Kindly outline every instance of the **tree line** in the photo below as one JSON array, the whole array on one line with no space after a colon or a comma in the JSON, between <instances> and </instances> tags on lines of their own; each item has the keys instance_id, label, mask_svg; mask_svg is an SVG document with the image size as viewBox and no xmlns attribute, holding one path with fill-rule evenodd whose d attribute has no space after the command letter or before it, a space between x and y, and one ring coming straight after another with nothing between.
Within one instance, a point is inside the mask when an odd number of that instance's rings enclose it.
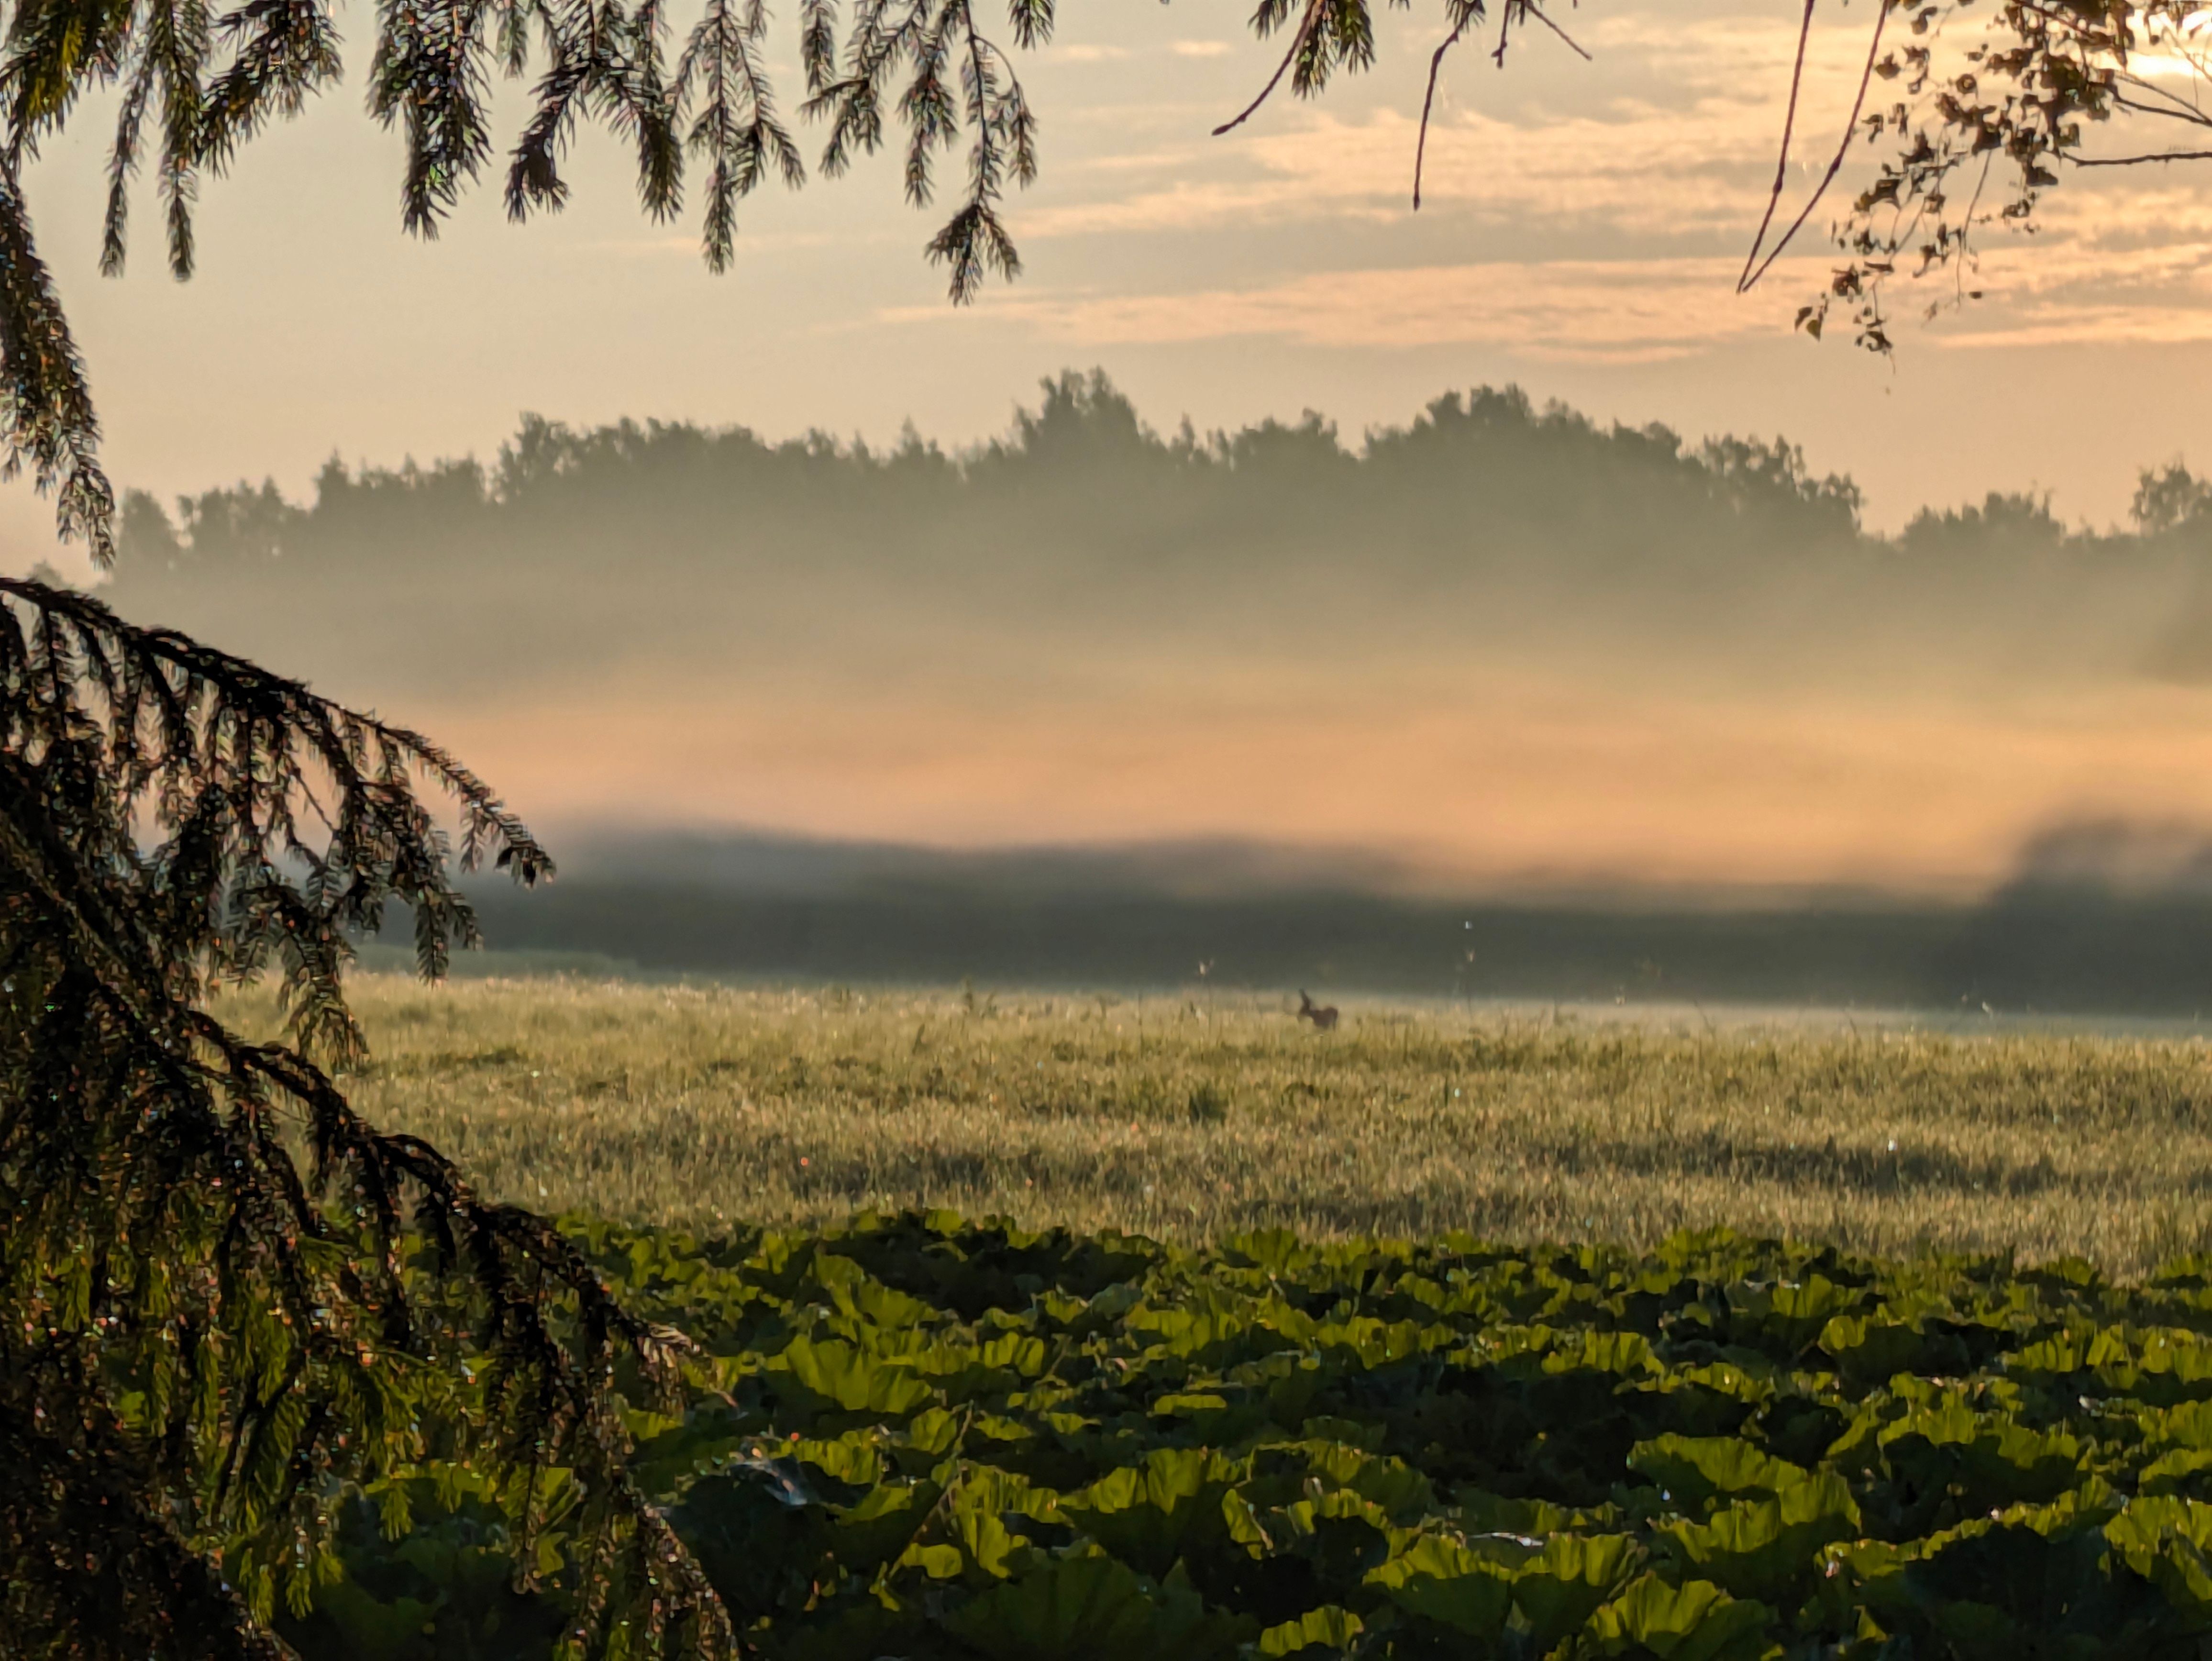
<instances>
[{"instance_id":1,"label":"tree line","mask_svg":"<svg viewBox=\"0 0 2212 1661\"><path fill-rule=\"evenodd\" d=\"M1899 533L1879 537L1863 526L1861 490L1847 475L1816 472L1788 440L1725 435L1692 443L1664 425L1606 424L1513 386L1443 393L1407 423L1351 440L1318 412L1213 432L1152 428L1102 371L1053 377L1003 437L955 452L908 429L889 447L816 432L775 441L744 428L633 419L583 429L530 414L488 465L472 457L389 466L326 462L306 501L289 499L272 482L220 486L164 504L143 490L125 495L116 576L118 593L249 573L256 582L333 575L332 567L370 557L381 568L471 562L555 569L621 560L625 569L728 560L800 568L813 563L1103 565L1119 575L1193 564L1326 558L1353 552L1467 563L1512 561L1708 564L1843 554L1893 554L1911 561L2058 551L2107 557L2167 547L2212 552L2212 484L2178 460L2142 470L2128 526L2099 530L2064 522L2045 493L1993 491L1976 505L1923 508Z\"/></svg>"},{"instance_id":2,"label":"tree line","mask_svg":"<svg viewBox=\"0 0 2212 1661\"><path fill-rule=\"evenodd\" d=\"M1557 403L1540 405L1519 386L1443 394L1407 424L1376 430L1354 444L1319 413L1212 433L1154 429L1102 372L1053 378L1003 437L956 453L908 429L888 448L817 433L775 442L744 429L635 420L582 430L531 415L488 467L475 459L350 469L335 458L318 475L310 502L289 501L270 483L213 490L178 500L173 514L143 492L127 497L118 580L133 585L171 569L187 574L340 562L374 545L379 559L446 560L442 539L462 537L486 560L672 563L688 556L761 557L782 566L791 530L803 531L806 554L897 565L921 551L984 563L1102 561L1117 569L1325 552L1317 529L1431 551L1602 553L1656 536L1680 548L1836 545L1856 536L1860 493L1847 478L1813 474L1796 446L1732 437L1692 445L1664 427L1605 427ZM958 526L934 548L928 526L950 515Z\"/></svg>"},{"instance_id":3,"label":"tree line","mask_svg":"<svg viewBox=\"0 0 2212 1661\"><path fill-rule=\"evenodd\" d=\"M1966 672L2012 684L2027 667L2078 666L2096 678L2197 678L2211 670L2212 486L2177 461L2143 472L2130 524L2100 530L2065 524L2041 495L1996 494L1966 508L1925 509L1893 536L1869 532L1853 481L1814 469L1788 441L1726 436L1691 442L1666 427L1608 425L1511 386L1443 394L1408 422L1351 438L1318 414L1212 433L1148 426L1129 399L1097 371L1055 376L999 439L957 452L908 431L893 446L632 420L586 429L530 417L494 458L381 467L329 463L304 501L266 484L207 490L165 508L142 493L127 497L110 596L126 615L195 630L362 698L436 697L628 661L674 680L832 664L872 674L993 666L1017 688L1069 664L1127 665L1131 652L1362 675L1404 660L1682 663L1765 679L1778 666L1860 675L1875 656L1896 672ZM439 600L386 624L395 582Z\"/></svg>"}]
</instances>

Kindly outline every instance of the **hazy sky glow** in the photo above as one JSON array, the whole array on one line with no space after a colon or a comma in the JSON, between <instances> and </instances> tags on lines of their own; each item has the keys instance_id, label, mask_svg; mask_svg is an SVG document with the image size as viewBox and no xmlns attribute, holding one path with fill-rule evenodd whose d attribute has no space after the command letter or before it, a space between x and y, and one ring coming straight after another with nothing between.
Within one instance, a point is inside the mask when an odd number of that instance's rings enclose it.
<instances>
[{"instance_id":1,"label":"hazy sky glow","mask_svg":"<svg viewBox=\"0 0 2212 1661\"><path fill-rule=\"evenodd\" d=\"M1747 703L1646 694L1532 677L1463 676L1411 708L1405 695L1276 689L1264 701L1181 689L1115 708L964 709L951 700L732 700L682 711L641 742L627 711L580 701L535 707L526 724L508 710L453 710L438 730L470 756L495 757L501 785L563 830L635 823L640 801L655 803L655 821L710 828L738 825L954 847L1218 837L1374 852L1400 863L1410 887L1474 892L1622 886L1783 891L1838 885L1942 896L1978 893L2012 875L2028 838L2053 824L2102 820L2187 827L2212 824L2212 695L2166 689L1991 711L1937 701L1876 711L1841 697Z\"/></svg>"},{"instance_id":2,"label":"hazy sky glow","mask_svg":"<svg viewBox=\"0 0 2212 1661\"><path fill-rule=\"evenodd\" d=\"M1894 367L1787 332L1828 262L1816 242L1747 301L1731 285L1771 173L1795 9L1733 0L1587 5L1571 18L1594 64L1536 31L1516 45L1502 73L1472 46L1449 70L1421 214L1408 210L1414 119L1435 19L1385 10L1382 67L1312 105L1278 102L1228 138L1207 137L1273 67L1229 4L1097 7L1070 0L1057 43L1031 59L1028 78L1044 124L1044 179L1013 206L1029 273L957 314L918 252L930 226L900 204L889 158L838 185L761 195L745 210L737 270L714 279L697 259L694 225L653 226L633 208L627 158L603 136L583 141L568 213L522 228L504 222L495 188L479 191L436 244L410 242L397 229L398 144L360 113L358 82L262 142L203 195L200 275L179 287L161 270L157 205L142 191L134 269L119 283L95 276L103 109L91 106L34 174L33 199L89 351L118 478L166 494L268 474L296 492L330 453L382 462L495 449L526 408L579 423L650 416L891 437L904 419L951 443L997 432L1042 373L1101 362L1155 421L1225 424L1317 407L1351 433L1405 417L1444 387L1513 380L1607 417L1666 421L1688 433L1782 430L1867 487L1875 524L1997 488L2051 488L2062 514L2106 523L2124 510L2136 465L2197 448L2212 340L2212 198L2190 173L2106 175L2059 192L2032 263L1997 238L1982 276L1992 298L1925 329L1907 322ZM1831 10L1805 127L1824 146L1835 133L1870 9ZM45 551L43 514L21 490L4 502L14 565Z\"/></svg>"}]
</instances>

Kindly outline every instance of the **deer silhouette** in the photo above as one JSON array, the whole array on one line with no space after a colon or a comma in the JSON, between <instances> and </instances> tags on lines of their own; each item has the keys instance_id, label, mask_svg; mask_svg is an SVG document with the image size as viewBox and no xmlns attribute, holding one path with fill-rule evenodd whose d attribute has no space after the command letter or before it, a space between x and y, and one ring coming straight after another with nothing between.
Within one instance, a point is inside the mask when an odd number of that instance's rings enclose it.
<instances>
[{"instance_id":1,"label":"deer silhouette","mask_svg":"<svg viewBox=\"0 0 2212 1661\"><path fill-rule=\"evenodd\" d=\"M1297 1014L1298 1019L1310 1020L1317 1031L1334 1030L1339 1021L1339 1010L1334 1006L1316 1006L1303 989L1299 994L1301 1004Z\"/></svg>"}]
</instances>

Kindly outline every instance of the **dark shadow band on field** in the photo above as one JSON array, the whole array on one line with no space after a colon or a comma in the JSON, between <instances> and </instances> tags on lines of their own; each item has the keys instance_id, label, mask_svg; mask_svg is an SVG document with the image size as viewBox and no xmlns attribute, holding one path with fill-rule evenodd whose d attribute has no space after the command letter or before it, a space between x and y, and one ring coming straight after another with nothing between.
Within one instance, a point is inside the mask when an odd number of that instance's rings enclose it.
<instances>
[{"instance_id":1,"label":"dark shadow band on field","mask_svg":"<svg viewBox=\"0 0 2212 1661\"><path fill-rule=\"evenodd\" d=\"M646 973L807 982L1092 988L1219 987L1449 999L1756 1006L2193 1019L2212 1012L2212 896L2131 895L2023 885L1965 906L1858 898L1743 908L1555 901L1474 903L1294 889L1224 896L888 878L855 885L749 889L710 880L671 880L585 872L532 893L487 884L474 890L489 945L550 965L623 960Z\"/></svg>"}]
</instances>

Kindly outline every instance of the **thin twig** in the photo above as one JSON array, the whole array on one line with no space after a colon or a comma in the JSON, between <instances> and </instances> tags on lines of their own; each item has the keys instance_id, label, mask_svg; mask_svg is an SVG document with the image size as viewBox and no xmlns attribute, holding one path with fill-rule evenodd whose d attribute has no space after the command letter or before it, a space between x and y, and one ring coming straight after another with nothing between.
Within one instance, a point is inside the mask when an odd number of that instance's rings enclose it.
<instances>
[{"instance_id":1,"label":"thin twig","mask_svg":"<svg viewBox=\"0 0 2212 1661\"><path fill-rule=\"evenodd\" d=\"M1586 62L1595 62L1592 54L1585 49L1536 4L1524 3L1521 9L1527 14L1534 16Z\"/></svg>"},{"instance_id":2,"label":"thin twig","mask_svg":"<svg viewBox=\"0 0 2212 1661\"><path fill-rule=\"evenodd\" d=\"M1960 228L1958 254L1954 265L1954 295L1962 304L1964 297L1963 280L1967 261L1973 261L1978 268L1978 258L1973 252L1971 237L1975 215L1995 158L1995 151L1984 153L1984 164Z\"/></svg>"},{"instance_id":3,"label":"thin twig","mask_svg":"<svg viewBox=\"0 0 2212 1661\"><path fill-rule=\"evenodd\" d=\"M1262 106L1290 69L1303 49L1324 3L1324 0L1309 0L1306 11L1288 52L1274 73L1252 102L1231 119L1212 130L1212 136L1223 136L1245 122Z\"/></svg>"},{"instance_id":4,"label":"thin twig","mask_svg":"<svg viewBox=\"0 0 2212 1661\"><path fill-rule=\"evenodd\" d=\"M1860 115L1870 83L1892 0L1882 0L1854 106L1832 160L1811 198L1761 264L1739 283L1738 294L1747 293L1775 263L1801 230L1840 170L1857 129Z\"/></svg>"},{"instance_id":5,"label":"thin twig","mask_svg":"<svg viewBox=\"0 0 2212 1661\"><path fill-rule=\"evenodd\" d=\"M1751 270L1759 255L1786 186L1788 161L1794 135L1794 125L1802 86L1816 0L1805 0L1799 40L1796 46L1777 173L1766 207L1739 281L1737 293L1744 293Z\"/></svg>"},{"instance_id":6,"label":"thin twig","mask_svg":"<svg viewBox=\"0 0 2212 1661\"><path fill-rule=\"evenodd\" d=\"M1462 38L1469 22L1475 19L1477 13L1470 7L1453 30L1438 46L1432 56L1419 128L1413 194L1413 208L1417 212L1420 207L1426 141L1429 132L1432 107L1443 59L1448 52Z\"/></svg>"},{"instance_id":7,"label":"thin twig","mask_svg":"<svg viewBox=\"0 0 2212 1661\"><path fill-rule=\"evenodd\" d=\"M2122 167L2183 161L2212 160L2212 149L2153 154L2118 158L2085 158L2065 155L2063 158L2076 167Z\"/></svg>"},{"instance_id":8,"label":"thin twig","mask_svg":"<svg viewBox=\"0 0 2212 1661\"><path fill-rule=\"evenodd\" d=\"M1480 11L1472 5L1432 55L1419 126L1412 206L1417 212L1420 206L1426 144L1442 64L1449 50L1460 41L1469 24L1478 19ZM1502 68L1511 13L1515 10L1534 16L1586 61L1595 61L1590 53L1530 0L1508 0L1501 16L1501 40L1492 57Z\"/></svg>"},{"instance_id":9,"label":"thin twig","mask_svg":"<svg viewBox=\"0 0 2212 1661\"><path fill-rule=\"evenodd\" d=\"M2125 84L2166 99L2174 108L2137 102L2124 94L2116 91L2113 94L2114 104L2134 112L2177 119L2193 125L2212 125L2212 115L2191 101L2181 99L2162 88L2130 76Z\"/></svg>"}]
</instances>

